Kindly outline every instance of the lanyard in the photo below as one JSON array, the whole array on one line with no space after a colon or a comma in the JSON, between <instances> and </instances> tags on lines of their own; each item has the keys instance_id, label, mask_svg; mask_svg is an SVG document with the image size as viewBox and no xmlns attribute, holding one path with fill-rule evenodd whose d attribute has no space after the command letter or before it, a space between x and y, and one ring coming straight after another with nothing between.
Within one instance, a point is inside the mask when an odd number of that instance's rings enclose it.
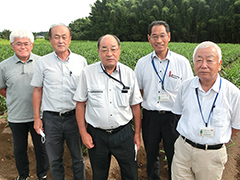
<instances>
[{"instance_id":1,"label":"lanyard","mask_svg":"<svg viewBox=\"0 0 240 180\"><path fill-rule=\"evenodd\" d=\"M111 78L119 83L123 85L122 93L126 93L129 91L127 90L131 88L126 86L125 86L123 82L122 83L121 75L120 66L119 69L119 74L120 80L119 80L108 74L108 72L103 68L101 62L100 65L104 73Z\"/></svg>"},{"instance_id":2,"label":"lanyard","mask_svg":"<svg viewBox=\"0 0 240 180\"><path fill-rule=\"evenodd\" d=\"M164 91L164 82L167 70L168 70L169 63L169 59L167 65L167 66L164 73L163 79L161 78L157 70L154 62L153 56L153 54L151 58L152 60L152 65L154 69L162 84L162 88Z\"/></svg>"},{"instance_id":3,"label":"lanyard","mask_svg":"<svg viewBox=\"0 0 240 180\"><path fill-rule=\"evenodd\" d=\"M207 127L210 119L211 113L212 113L214 108L215 108L215 103L218 97L221 87L222 79L220 78L219 92L217 93L214 100L209 114L207 122L205 121L202 110L201 105L199 99L198 92L198 88L195 89L198 102L199 108L201 115L206 127Z\"/></svg>"}]
</instances>

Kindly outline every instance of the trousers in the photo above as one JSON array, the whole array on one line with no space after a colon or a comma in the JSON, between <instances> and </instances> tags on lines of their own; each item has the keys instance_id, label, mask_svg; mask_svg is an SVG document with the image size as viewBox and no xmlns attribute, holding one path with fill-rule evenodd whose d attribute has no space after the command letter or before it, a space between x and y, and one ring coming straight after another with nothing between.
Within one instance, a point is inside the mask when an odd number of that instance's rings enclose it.
<instances>
[{"instance_id":1,"label":"trousers","mask_svg":"<svg viewBox=\"0 0 240 180\"><path fill-rule=\"evenodd\" d=\"M145 109L143 109L142 131L143 139L147 157L147 171L148 179L151 180L159 180L161 179L159 173L159 144L163 139L163 144L168 163L168 171L169 179L171 179L171 168L172 160L174 152L174 144L176 140L179 135L177 131L176 132L176 128L179 118L179 117L170 112L165 111L161 112L157 111L149 111Z\"/></svg>"},{"instance_id":2,"label":"trousers","mask_svg":"<svg viewBox=\"0 0 240 180\"><path fill-rule=\"evenodd\" d=\"M41 135L37 134L33 127L34 123L35 122L19 123L13 123L9 122L10 127L12 131L13 140L14 152L15 161L18 172L20 176L28 176L29 174L29 162L27 153L28 143L28 133L30 132L32 139L34 147L35 154L36 160L36 173L39 178L41 178L47 175L48 167L48 158L45 146L46 145L41 142Z\"/></svg>"},{"instance_id":3,"label":"trousers","mask_svg":"<svg viewBox=\"0 0 240 180\"><path fill-rule=\"evenodd\" d=\"M221 179L224 168L224 166L227 161L227 154L225 145L222 146L222 148L215 150L205 150L196 148L192 146L188 143L181 137L179 137L175 143L175 153L173 158L172 167L172 179L175 180L219 180Z\"/></svg>"},{"instance_id":4,"label":"trousers","mask_svg":"<svg viewBox=\"0 0 240 180\"><path fill-rule=\"evenodd\" d=\"M135 159L136 155L134 149L134 132L129 122L124 128L114 133L108 133L100 129L92 127L90 124L87 128L88 133L92 136L94 145L96 145L93 148L88 150L93 173L93 180L108 180L108 175L110 164L112 154L115 157L119 164L121 172L122 180L138 180L137 171L137 162Z\"/></svg>"},{"instance_id":5,"label":"trousers","mask_svg":"<svg viewBox=\"0 0 240 180\"><path fill-rule=\"evenodd\" d=\"M64 164L63 160L64 146L64 141L66 141L67 146L70 152L72 160L73 176L74 180L85 180L85 171L84 162L82 154L82 144L77 123L76 119L75 114L66 117L60 116L55 115L45 111L44 110L43 115L44 131L46 135L46 146L47 152L49 159L51 176L53 180L65 180Z\"/></svg>"}]
</instances>

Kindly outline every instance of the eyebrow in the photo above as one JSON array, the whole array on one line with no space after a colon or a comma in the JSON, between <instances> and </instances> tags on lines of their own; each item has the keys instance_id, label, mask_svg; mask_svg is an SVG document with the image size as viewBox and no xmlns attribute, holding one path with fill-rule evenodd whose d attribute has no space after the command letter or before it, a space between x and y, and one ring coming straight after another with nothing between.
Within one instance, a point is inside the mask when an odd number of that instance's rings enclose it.
<instances>
[{"instance_id":1,"label":"eyebrow","mask_svg":"<svg viewBox=\"0 0 240 180\"><path fill-rule=\"evenodd\" d=\"M66 36L66 34L61 34L63 35L58 34L54 34L54 36Z\"/></svg>"},{"instance_id":2,"label":"eyebrow","mask_svg":"<svg viewBox=\"0 0 240 180\"><path fill-rule=\"evenodd\" d=\"M197 55L197 58L203 58L203 56L199 55ZM211 57L215 58L214 57L213 55L208 55L207 58Z\"/></svg>"},{"instance_id":3,"label":"eyebrow","mask_svg":"<svg viewBox=\"0 0 240 180\"><path fill-rule=\"evenodd\" d=\"M116 45L112 45L111 48L114 47L116 47ZM102 48L107 48L107 46L102 46Z\"/></svg>"},{"instance_id":4,"label":"eyebrow","mask_svg":"<svg viewBox=\"0 0 240 180\"><path fill-rule=\"evenodd\" d=\"M152 36L157 35L161 35L166 34L168 33L163 32L159 34L152 34Z\"/></svg>"}]
</instances>

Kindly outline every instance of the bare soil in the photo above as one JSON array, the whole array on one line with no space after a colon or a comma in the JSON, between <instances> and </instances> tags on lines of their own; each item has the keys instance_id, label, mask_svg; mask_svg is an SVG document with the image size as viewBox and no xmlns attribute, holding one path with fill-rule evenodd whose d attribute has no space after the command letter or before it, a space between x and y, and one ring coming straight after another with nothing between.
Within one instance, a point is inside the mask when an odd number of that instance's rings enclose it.
<instances>
[{"instance_id":1,"label":"bare soil","mask_svg":"<svg viewBox=\"0 0 240 180\"><path fill-rule=\"evenodd\" d=\"M18 175L15 165L15 162L13 154L13 145L11 131L9 127L4 127L7 123L5 119L0 119L0 180L15 180ZM222 180L240 180L240 144L239 140L240 134L239 132L237 135L232 138L233 142L236 144L228 148L229 158L224 171ZM146 154L144 149L143 142L141 147L138 153L138 174L139 180L147 180L146 169ZM37 179L35 171L36 164L33 145L32 144L30 136L29 137L29 142L28 153L30 165L30 180L35 180ZM116 158L112 157L108 180L121 180L121 175L120 170ZM65 144L64 160L65 168L65 175L68 180L72 180L71 156ZM160 152L159 156L160 160L160 173L162 180L168 180L167 167L167 163L164 159L166 154ZM84 158L85 162L86 174L86 180L92 180L92 173L88 155L85 155ZM51 180L50 172L48 172L48 179ZM231 142L227 143L227 147L233 143ZM159 148L163 149L161 143Z\"/></svg>"}]
</instances>

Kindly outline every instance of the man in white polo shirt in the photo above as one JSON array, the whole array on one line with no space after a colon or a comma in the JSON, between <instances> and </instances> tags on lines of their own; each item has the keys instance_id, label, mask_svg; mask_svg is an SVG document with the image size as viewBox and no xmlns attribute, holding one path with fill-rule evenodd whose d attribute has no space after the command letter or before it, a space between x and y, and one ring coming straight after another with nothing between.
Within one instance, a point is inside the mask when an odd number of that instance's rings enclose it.
<instances>
[{"instance_id":1,"label":"man in white polo shirt","mask_svg":"<svg viewBox=\"0 0 240 180\"><path fill-rule=\"evenodd\" d=\"M192 180L221 179L224 166L227 161L227 154L225 145L236 132L240 130L240 92L238 88L230 82L220 76L218 73L221 69L222 59L221 49L215 43L206 41L200 44L195 48L193 56L194 69L197 76L183 82L179 90L173 109L173 113L181 115L177 128L180 135L175 144L175 152L172 164L172 180Z\"/></svg>"}]
</instances>

